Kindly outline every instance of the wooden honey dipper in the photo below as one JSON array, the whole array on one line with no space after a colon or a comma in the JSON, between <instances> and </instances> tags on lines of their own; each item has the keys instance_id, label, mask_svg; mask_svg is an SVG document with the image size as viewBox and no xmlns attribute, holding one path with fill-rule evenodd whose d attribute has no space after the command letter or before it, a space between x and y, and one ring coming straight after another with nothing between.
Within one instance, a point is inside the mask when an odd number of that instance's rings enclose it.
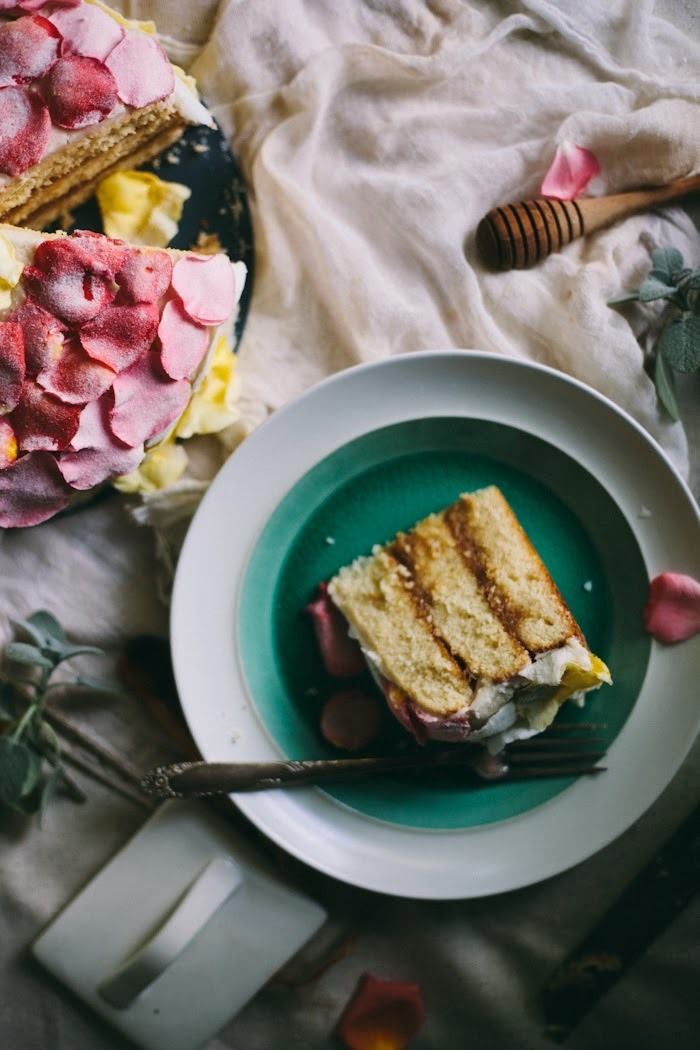
<instances>
[{"instance_id":1,"label":"wooden honey dipper","mask_svg":"<svg viewBox=\"0 0 700 1050\"><path fill-rule=\"evenodd\" d=\"M700 174L673 181L665 186L601 197L567 201L543 197L526 201L514 202L491 210L481 221L477 229L477 249L483 261L492 269L503 270L529 267L579 237L605 227L616 221L657 204L673 201L700 190Z\"/></svg>"}]
</instances>

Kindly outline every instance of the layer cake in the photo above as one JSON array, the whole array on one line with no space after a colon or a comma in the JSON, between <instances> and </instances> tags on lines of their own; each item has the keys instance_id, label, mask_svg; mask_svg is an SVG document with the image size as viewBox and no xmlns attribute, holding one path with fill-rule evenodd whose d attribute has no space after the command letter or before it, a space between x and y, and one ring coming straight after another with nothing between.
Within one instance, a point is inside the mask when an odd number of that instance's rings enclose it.
<instances>
[{"instance_id":1,"label":"layer cake","mask_svg":"<svg viewBox=\"0 0 700 1050\"><path fill-rule=\"evenodd\" d=\"M138 469L145 456L165 441L193 401L223 336L230 337L246 275L244 263L231 263L224 254L209 255L134 246L90 232L47 234L0 224L0 527L32 526L46 520L97 486Z\"/></svg>"},{"instance_id":2,"label":"layer cake","mask_svg":"<svg viewBox=\"0 0 700 1050\"><path fill-rule=\"evenodd\" d=\"M211 117L198 99L194 81L170 63L154 34L154 25L127 20L96 0L0 0L0 221L41 228L92 196L99 182L116 171L135 167L153 158L177 140L189 124L213 125Z\"/></svg>"},{"instance_id":3,"label":"layer cake","mask_svg":"<svg viewBox=\"0 0 700 1050\"><path fill-rule=\"evenodd\" d=\"M565 699L581 700L585 693L611 680L606 665L590 652L577 622L499 488L492 486L462 496L452 504L342 569L328 583L328 596L345 618L395 716L418 740L478 740L491 737L499 744L544 730L551 722Z\"/></svg>"}]
</instances>

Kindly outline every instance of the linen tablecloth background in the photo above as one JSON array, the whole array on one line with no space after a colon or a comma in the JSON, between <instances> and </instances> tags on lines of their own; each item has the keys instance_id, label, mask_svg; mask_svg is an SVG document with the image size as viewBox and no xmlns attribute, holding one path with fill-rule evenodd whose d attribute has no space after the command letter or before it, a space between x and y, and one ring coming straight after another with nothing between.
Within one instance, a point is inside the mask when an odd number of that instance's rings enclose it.
<instances>
[{"instance_id":1,"label":"linen tablecloth background","mask_svg":"<svg viewBox=\"0 0 700 1050\"><path fill-rule=\"evenodd\" d=\"M656 14L648 0L480 2L393 0L339 4L329 0L146 1L113 3L131 17L157 19L170 56L196 75L203 95L231 141L248 185L256 242L254 297L239 355L244 425L250 430L279 406L331 373L354 364L423 349L454 347L498 352L551 365L605 393L647 427L684 475L698 463L686 434L697 435L697 379L683 384L684 425L664 418L641 364L654 332L655 309L610 310L605 299L645 277L654 246L672 243L697 267L700 253L692 212L677 206L636 218L573 245L531 271L488 275L475 260L474 233L478 221L493 205L536 194L558 141L565 138L594 150L602 169L589 191L602 194L666 181L697 171L700 152L700 54L697 8L669 0L660 9L686 32ZM422 903L363 893L308 873L310 881L336 919L361 921L361 933L351 953L301 989L271 984L211 1044L225 1048L330 1047L333 1025L361 972L420 982L428 1010L416 1048L547 1047L533 999L545 978L696 801L699 762L696 748L657 804L617 841L590 860L543 884L480 901ZM56 799L42 829L0 816L0 1045L11 1050L105 1050L126 1045L27 960L26 947L55 913L142 823L144 813L96 785L88 784L89 802L81 807ZM146 510L153 527L136 525L119 497L62 520L0 536L0 633L10 638L9 618L48 606L77 638L103 646L112 657L129 634L167 633L167 608L157 596L154 527L162 531L173 510L157 498ZM699 909L691 906L568 1041L571 1049L696 1046ZM135 700L74 706L69 711L147 768L165 753Z\"/></svg>"}]
</instances>

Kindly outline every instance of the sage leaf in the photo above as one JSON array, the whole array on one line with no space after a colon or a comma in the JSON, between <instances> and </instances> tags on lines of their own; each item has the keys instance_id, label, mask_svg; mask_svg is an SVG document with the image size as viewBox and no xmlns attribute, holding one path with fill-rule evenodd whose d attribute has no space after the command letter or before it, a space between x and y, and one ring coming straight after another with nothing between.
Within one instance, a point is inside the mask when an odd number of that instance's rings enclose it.
<instances>
[{"instance_id":1,"label":"sage leaf","mask_svg":"<svg viewBox=\"0 0 700 1050\"><path fill-rule=\"evenodd\" d=\"M27 622L44 635L45 642L52 641L58 642L64 644L66 640L65 632L62 626L56 617L50 611L42 609L35 612L30 615Z\"/></svg>"},{"instance_id":2,"label":"sage leaf","mask_svg":"<svg viewBox=\"0 0 700 1050\"><path fill-rule=\"evenodd\" d=\"M115 696L128 696L127 692L117 685L107 682L80 676L75 679L73 684L93 691L99 693L109 694Z\"/></svg>"},{"instance_id":3,"label":"sage leaf","mask_svg":"<svg viewBox=\"0 0 700 1050\"><path fill-rule=\"evenodd\" d=\"M41 648L45 645L45 638L44 633L36 628L29 620L19 619L10 619L13 626L30 637L35 645Z\"/></svg>"},{"instance_id":4,"label":"sage leaf","mask_svg":"<svg viewBox=\"0 0 700 1050\"><path fill-rule=\"evenodd\" d=\"M657 353L655 358L654 381L659 400L673 421L679 421L680 413L676 398L674 373L661 353Z\"/></svg>"},{"instance_id":5,"label":"sage leaf","mask_svg":"<svg viewBox=\"0 0 700 1050\"><path fill-rule=\"evenodd\" d=\"M7 645L5 651L7 658L21 664L38 666L43 668L50 669L54 667L54 662L45 656L41 649L34 645L28 643L18 642L14 642Z\"/></svg>"},{"instance_id":6,"label":"sage leaf","mask_svg":"<svg viewBox=\"0 0 700 1050\"><path fill-rule=\"evenodd\" d=\"M639 300L639 290L632 290L632 291L621 293L614 297L607 300L607 305L611 306Z\"/></svg>"},{"instance_id":7,"label":"sage leaf","mask_svg":"<svg viewBox=\"0 0 700 1050\"><path fill-rule=\"evenodd\" d=\"M639 288L638 297L640 302L649 302L658 299L673 296L676 292L676 287L662 282L654 278L649 277L645 280Z\"/></svg>"},{"instance_id":8,"label":"sage leaf","mask_svg":"<svg viewBox=\"0 0 700 1050\"><path fill-rule=\"evenodd\" d=\"M20 800L31 792L38 782L41 772L41 761L34 751L27 747L20 741L16 741L7 736L1 736L0 741L0 799L11 805L16 805Z\"/></svg>"},{"instance_id":9,"label":"sage leaf","mask_svg":"<svg viewBox=\"0 0 700 1050\"><path fill-rule=\"evenodd\" d=\"M103 655L103 650L96 647L86 645L84 646L69 646L63 648L57 658L56 663L60 663L76 656L84 654L91 655Z\"/></svg>"},{"instance_id":10,"label":"sage leaf","mask_svg":"<svg viewBox=\"0 0 700 1050\"><path fill-rule=\"evenodd\" d=\"M659 339L657 350L676 371L686 374L694 373L700 366L700 316L687 311L680 317L670 321L663 330Z\"/></svg>"},{"instance_id":11,"label":"sage leaf","mask_svg":"<svg viewBox=\"0 0 700 1050\"><path fill-rule=\"evenodd\" d=\"M682 254L678 249L671 247L664 247L656 249L651 255L652 266L650 276L664 283L672 283L674 277L678 272L682 270L684 261Z\"/></svg>"}]
</instances>

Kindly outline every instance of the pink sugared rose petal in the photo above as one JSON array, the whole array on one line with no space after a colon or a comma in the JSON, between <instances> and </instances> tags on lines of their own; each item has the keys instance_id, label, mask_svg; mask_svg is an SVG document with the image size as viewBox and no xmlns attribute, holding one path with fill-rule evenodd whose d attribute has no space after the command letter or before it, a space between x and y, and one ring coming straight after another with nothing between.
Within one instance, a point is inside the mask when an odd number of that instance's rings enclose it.
<instances>
[{"instance_id":1,"label":"pink sugared rose petal","mask_svg":"<svg viewBox=\"0 0 700 1050\"><path fill-rule=\"evenodd\" d=\"M118 441L112 433L109 421L109 415L114 404L114 397L113 392L109 391L96 401L88 403L81 412L79 426L68 447L70 451L79 451L85 449L100 449L105 450L124 447L123 443Z\"/></svg>"},{"instance_id":2,"label":"pink sugared rose petal","mask_svg":"<svg viewBox=\"0 0 700 1050\"><path fill-rule=\"evenodd\" d=\"M544 196L564 200L572 200L582 192L591 180L600 170L600 165L592 152L564 139L558 146L552 163L543 181L540 192Z\"/></svg>"},{"instance_id":3,"label":"pink sugared rose petal","mask_svg":"<svg viewBox=\"0 0 700 1050\"><path fill-rule=\"evenodd\" d=\"M55 457L48 452L36 451L21 457L14 463L0 472L0 526L7 528L32 526L47 520L66 507L72 498L73 491L61 475Z\"/></svg>"},{"instance_id":4,"label":"pink sugared rose petal","mask_svg":"<svg viewBox=\"0 0 700 1050\"><path fill-rule=\"evenodd\" d=\"M136 470L142 461L144 453L143 445L134 448L124 447L105 450L89 448L74 452L65 450L58 459L59 468L64 478L72 488L79 490L88 490L104 482Z\"/></svg>"},{"instance_id":5,"label":"pink sugared rose petal","mask_svg":"<svg viewBox=\"0 0 700 1050\"><path fill-rule=\"evenodd\" d=\"M138 30L128 30L106 59L106 64L116 80L119 97L125 104L137 108L141 108L166 98L171 94L175 86L174 73L165 52L154 38Z\"/></svg>"},{"instance_id":6,"label":"pink sugared rose petal","mask_svg":"<svg viewBox=\"0 0 700 1050\"><path fill-rule=\"evenodd\" d=\"M116 275L116 280L120 287L120 297L130 303L157 303L169 288L172 275L172 260L166 252L147 248L129 249L122 267Z\"/></svg>"},{"instance_id":7,"label":"pink sugared rose petal","mask_svg":"<svg viewBox=\"0 0 700 1050\"><path fill-rule=\"evenodd\" d=\"M0 417L0 470L5 468L16 460L18 450L17 443L13 428L7 420Z\"/></svg>"},{"instance_id":8,"label":"pink sugared rose petal","mask_svg":"<svg viewBox=\"0 0 700 1050\"><path fill-rule=\"evenodd\" d=\"M158 329L159 319L158 308L153 304L141 303L132 305L111 305L105 308L93 319L85 324L80 331L80 340L87 353L94 359L103 363L118 372L127 368L152 346Z\"/></svg>"},{"instance_id":9,"label":"pink sugared rose petal","mask_svg":"<svg viewBox=\"0 0 700 1050\"><path fill-rule=\"evenodd\" d=\"M211 326L221 324L231 316L235 305L235 281L233 268L229 260L223 255L202 256L190 255L178 260L173 268L172 281L173 287L180 298L186 312L194 321Z\"/></svg>"},{"instance_id":10,"label":"pink sugared rose petal","mask_svg":"<svg viewBox=\"0 0 700 1050\"><path fill-rule=\"evenodd\" d=\"M148 351L130 368L118 374L113 385L115 404L110 416L110 426L115 436L131 447L137 446L162 433L181 415L190 400L191 388L186 380L174 381L164 373L156 352Z\"/></svg>"},{"instance_id":11,"label":"pink sugared rose petal","mask_svg":"<svg viewBox=\"0 0 700 1050\"><path fill-rule=\"evenodd\" d=\"M67 405L45 391L33 380L25 380L19 402L9 417L9 421L13 427L21 451L59 451L67 447L78 429L81 406Z\"/></svg>"},{"instance_id":12,"label":"pink sugared rose petal","mask_svg":"<svg viewBox=\"0 0 700 1050\"><path fill-rule=\"evenodd\" d=\"M59 398L63 403L81 405L98 399L111 386L115 376L115 371L106 365L90 357L76 339L67 339L64 343L60 356L42 371L37 378L37 383L47 392Z\"/></svg>"},{"instance_id":13,"label":"pink sugared rose petal","mask_svg":"<svg viewBox=\"0 0 700 1050\"><path fill-rule=\"evenodd\" d=\"M328 596L326 583L322 582L318 587L314 600L307 605L305 611L310 615L323 664L328 673L336 677L347 677L362 672L366 666L359 643L348 634L348 623Z\"/></svg>"},{"instance_id":14,"label":"pink sugared rose petal","mask_svg":"<svg viewBox=\"0 0 700 1050\"><path fill-rule=\"evenodd\" d=\"M91 260L80 242L62 238L41 242L36 249L32 266L25 267L23 275L27 292L42 308L70 325L80 325L96 316L114 297L113 274L110 267L97 259Z\"/></svg>"},{"instance_id":15,"label":"pink sugared rose petal","mask_svg":"<svg viewBox=\"0 0 700 1050\"><path fill-rule=\"evenodd\" d=\"M178 299L172 299L165 304L158 329L158 335L162 346L161 361L166 373L173 379L182 379L190 375L201 361L206 351L209 340L209 333L207 328L191 320L184 310Z\"/></svg>"},{"instance_id":16,"label":"pink sugared rose petal","mask_svg":"<svg viewBox=\"0 0 700 1050\"><path fill-rule=\"evenodd\" d=\"M659 641L670 644L683 641L700 632L700 581L686 574L665 572L652 579L643 612L644 625L647 632Z\"/></svg>"},{"instance_id":17,"label":"pink sugared rose petal","mask_svg":"<svg viewBox=\"0 0 700 1050\"><path fill-rule=\"evenodd\" d=\"M4 87L14 84L25 84L46 74L57 60L61 43L61 35L52 22L41 16L25 16L14 21L0 24L0 86Z\"/></svg>"},{"instance_id":18,"label":"pink sugared rose petal","mask_svg":"<svg viewBox=\"0 0 700 1050\"><path fill-rule=\"evenodd\" d=\"M378 698L372 694L353 689L336 692L324 704L321 713L320 727L323 738L340 750L352 752L364 749L374 741L378 735L381 727L383 707Z\"/></svg>"},{"instance_id":19,"label":"pink sugared rose petal","mask_svg":"<svg viewBox=\"0 0 700 1050\"><path fill-rule=\"evenodd\" d=\"M27 374L34 377L58 358L62 350L65 327L58 319L35 303L31 298L26 298L6 319L22 326Z\"/></svg>"},{"instance_id":20,"label":"pink sugared rose petal","mask_svg":"<svg viewBox=\"0 0 700 1050\"><path fill-rule=\"evenodd\" d=\"M72 248L77 257L82 259L85 266L90 267L96 259L105 267L111 279L115 278L131 250L125 242L114 238L109 238L102 234L87 230L76 230L71 237Z\"/></svg>"},{"instance_id":21,"label":"pink sugared rose petal","mask_svg":"<svg viewBox=\"0 0 700 1050\"><path fill-rule=\"evenodd\" d=\"M63 55L74 54L104 61L116 45L124 37L124 30L115 19L99 8L92 5L83 3L78 7L61 8L54 11L47 17L58 29L63 37L62 51Z\"/></svg>"},{"instance_id":22,"label":"pink sugared rose petal","mask_svg":"<svg viewBox=\"0 0 700 1050\"><path fill-rule=\"evenodd\" d=\"M361 978L337 1025L337 1034L344 1046L351 1050L404 1050L421 1029L425 1018L425 1011L420 986L416 983L385 980L366 972Z\"/></svg>"},{"instance_id":23,"label":"pink sugared rose petal","mask_svg":"<svg viewBox=\"0 0 700 1050\"><path fill-rule=\"evenodd\" d=\"M22 87L0 87L0 174L15 176L25 171L41 159L48 143L51 130L51 121L48 108L42 98L34 92Z\"/></svg>"},{"instance_id":24,"label":"pink sugared rose petal","mask_svg":"<svg viewBox=\"0 0 700 1050\"><path fill-rule=\"evenodd\" d=\"M24 338L21 326L14 322L6 321L0 323L0 411L6 412L15 407L19 400L26 371L25 360Z\"/></svg>"},{"instance_id":25,"label":"pink sugared rose petal","mask_svg":"<svg viewBox=\"0 0 700 1050\"><path fill-rule=\"evenodd\" d=\"M69 129L78 129L98 124L113 110L117 102L116 83L112 74L102 62L94 58L72 55L60 59L52 68L45 79L47 101L51 118L56 126Z\"/></svg>"}]
</instances>

